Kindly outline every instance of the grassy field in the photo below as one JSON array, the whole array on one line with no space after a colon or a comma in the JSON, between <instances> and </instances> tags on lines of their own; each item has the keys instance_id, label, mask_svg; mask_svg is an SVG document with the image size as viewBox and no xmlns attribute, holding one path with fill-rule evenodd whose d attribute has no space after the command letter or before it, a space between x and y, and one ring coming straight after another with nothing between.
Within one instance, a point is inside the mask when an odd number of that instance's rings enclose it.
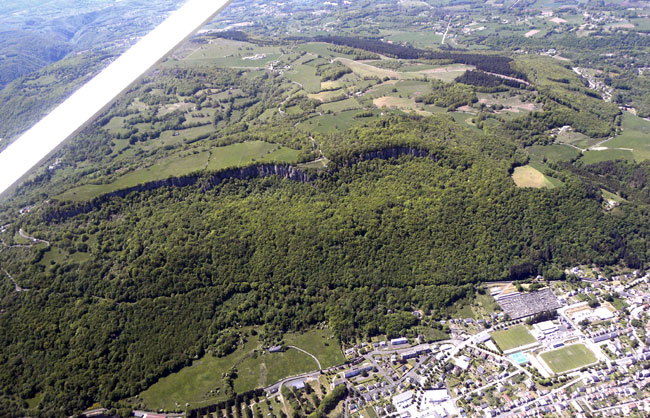
<instances>
[{"instance_id":1,"label":"grassy field","mask_svg":"<svg viewBox=\"0 0 650 418\"><path fill-rule=\"evenodd\" d=\"M316 75L316 68L309 65L298 64L294 66L292 70L285 73L286 77L295 82L301 85L304 90L309 93L316 93L320 92L321 86L321 77Z\"/></svg>"},{"instance_id":2,"label":"grassy field","mask_svg":"<svg viewBox=\"0 0 650 418\"><path fill-rule=\"evenodd\" d=\"M433 30L413 31L385 30L381 32L384 38L384 39L400 43L407 42L419 47L429 47L433 45L439 45L442 39L442 35L437 35Z\"/></svg>"},{"instance_id":3,"label":"grassy field","mask_svg":"<svg viewBox=\"0 0 650 418\"><path fill-rule=\"evenodd\" d=\"M530 333L526 327L522 325L517 325L506 330L496 331L491 334L492 338L501 350L505 351L522 346L534 343L537 341Z\"/></svg>"},{"instance_id":4,"label":"grassy field","mask_svg":"<svg viewBox=\"0 0 650 418\"><path fill-rule=\"evenodd\" d=\"M288 349L284 352L280 353L270 353L266 352L245 358L242 362L237 364L237 378L234 382L234 390L238 393L243 393L259 387L265 387L285 377L299 374L310 371L318 370L317 363L308 355L294 349Z\"/></svg>"},{"instance_id":5,"label":"grassy field","mask_svg":"<svg viewBox=\"0 0 650 418\"><path fill-rule=\"evenodd\" d=\"M617 150L607 149L609 150L595 151L586 151L583 156L580 160L585 164L591 164L600 162L604 161L617 160L624 160L632 162L635 160L634 155L632 151L624 150Z\"/></svg>"},{"instance_id":6,"label":"grassy field","mask_svg":"<svg viewBox=\"0 0 650 418\"><path fill-rule=\"evenodd\" d=\"M398 109L408 113L414 112L421 115L425 116L429 116L433 113L420 109L414 100L409 98L396 97L392 96L384 96L373 99L373 104L380 109L385 107L388 108Z\"/></svg>"},{"instance_id":7,"label":"grassy field","mask_svg":"<svg viewBox=\"0 0 650 418\"><path fill-rule=\"evenodd\" d=\"M529 166L516 167L512 177L517 187L548 188L554 188L555 186L545 175L532 166L528 165Z\"/></svg>"},{"instance_id":8,"label":"grassy field","mask_svg":"<svg viewBox=\"0 0 650 418\"><path fill-rule=\"evenodd\" d=\"M604 189L601 189L601 193L603 197L603 198L619 203L625 202L627 200L617 194L615 194Z\"/></svg>"},{"instance_id":9,"label":"grassy field","mask_svg":"<svg viewBox=\"0 0 650 418\"><path fill-rule=\"evenodd\" d=\"M329 102L339 98L346 94L343 89L336 89L338 90L323 91L319 93L315 94L309 94L308 97L312 99L318 100L322 102Z\"/></svg>"},{"instance_id":10,"label":"grassy field","mask_svg":"<svg viewBox=\"0 0 650 418\"><path fill-rule=\"evenodd\" d=\"M487 294L477 294L475 297L475 309L480 311L476 313L487 316L498 311L499 306L495 300L490 294L486 293Z\"/></svg>"},{"instance_id":11,"label":"grassy field","mask_svg":"<svg viewBox=\"0 0 650 418\"><path fill-rule=\"evenodd\" d=\"M570 161L580 155L580 151L567 145L559 144L554 144L543 146L537 145L527 148L526 151L530 154L532 158L541 161L545 159L550 162Z\"/></svg>"},{"instance_id":12,"label":"grassy field","mask_svg":"<svg viewBox=\"0 0 650 418\"><path fill-rule=\"evenodd\" d=\"M349 55L331 51L331 50L327 48L333 46L330 44L318 42L312 42L299 45L296 48L297 51L304 51L312 54L319 55L326 58L340 57L353 58Z\"/></svg>"},{"instance_id":13,"label":"grassy field","mask_svg":"<svg viewBox=\"0 0 650 418\"><path fill-rule=\"evenodd\" d=\"M413 80L436 79L447 81L451 81L474 67L458 64L419 71L411 71L401 72L393 70L375 67L366 63L351 60L344 58L338 58L340 62L347 66L356 74L360 77L378 77L381 79L387 78L399 80Z\"/></svg>"},{"instance_id":14,"label":"grassy field","mask_svg":"<svg viewBox=\"0 0 650 418\"><path fill-rule=\"evenodd\" d=\"M632 152L634 159L638 162L645 160L650 159L650 121L640 118L629 113L625 112L623 116L622 127L623 129L621 134L602 144L609 148L628 148L633 150Z\"/></svg>"},{"instance_id":15,"label":"grassy field","mask_svg":"<svg viewBox=\"0 0 650 418\"><path fill-rule=\"evenodd\" d=\"M602 140L598 139L591 138L583 134L578 132L570 131L566 130L559 133L556 138L556 141L563 144L567 144L575 146L582 149L586 149L596 144Z\"/></svg>"},{"instance_id":16,"label":"grassy field","mask_svg":"<svg viewBox=\"0 0 650 418\"><path fill-rule=\"evenodd\" d=\"M214 148L210 151L205 151L194 154L173 157L162 161L148 168L127 173L111 183L96 185L85 185L69 190L56 198L63 200L70 200L77 201L90 200L103 194L131 187L148 182L176 176L181 176L208 169L212 171L232 167L240 166L255 162L295 162L299 152L276 144L272 144L261 141L253 141Z\"/></svg>"},{"instance_id":17,"label":"grassy field","mask_svg":"<svg viewBox=\"0 0 650 418\"><path fill-rule=\"evenodd\" d=\"M197 361L191 366L161 379L145 391L141 393L140 397L148 408L153 410L164 409L175 409L179 405L183 406L188 402L194 407L216 402L227 397L226 395L209 392L218 389L223 391L223 384L222 375L237 363L245 359L259 344L257 338L250 337L244 347L227 356L219 358L208 355Z\"/></svg>"},{"instance_id":18,"label":"grassy field","mask_svg":"<svg viewBox=\"0 0 650 418\"><path fill-rule=\"evenodd\" d=\"M353 98L347 99L329 103L326 103L319 106L319 111L326 112L330 111L336 113L344 112L346 111L359 109L362 107L357 100Z\"/></svg>"},{"instance_id":19,"label":"grassy field","mask_svg":"<svg viewBox=\"0 0 650 418\"><path fill-rule=\"evenodd\" d=\"M279 47L269 46L260 46L249 43L223 39L219 39L217 42L213 42L203 45L199 48L185 57L183 61L184 65L214 65L226 67L236 67L251 68L262 67L273 61L277 60L281 55ZM172 66L179 64L170 59L166 64Z\"/></svg>"},{"instance_id":20,"label":"grassy field","mask_svg":"<svg viewBox=\"0 0 650 418\"><path fill-rule=\"evenodd\" d=\"M212 149L210 159L207 166L207 170L214 171L244 165L254 161L259 162L267 162L271 161L282 162L296 162L299 151L279 145L260 141L250 141Z\"/></svg>"},{"instance_id":21,"label":"grassy field","mask_svg":"<svg viewBox=\"0 0 650 418\"><path fill-rule=\"evenodd\" d=\"M236 367L237 375L233 385L235 392L242 393L260 387L267 386L286 377L318 369L317 364L312 357L297 350L289 348L285 352L272 354L262 350L257 336L249 336L246 344L230 355L220 358L207 355L196 361L192 365L161 379L139 395L148 409L174 409L189 403L193 406L200 406L219 401L227 397L223 392L224 383L223 374L232 368ZM314 330L301 334L284 334L284 345L293 345L303 349L317 357L324 368L343 363L345 359L336 340L325 330Z\"/></svg>"},{"instance_id":22,"label":"grassy field","mask_svg":"<svg viewBox=\"0 0 650 418\"><path fill-rule=\"evenodd\" d=\"M561 373L594 363L597 361L596 356L583 344L575 344L569 346L563 347L557 350L546 352L541 354L541 357L551 369L554 373Z\"/></svg>"},{"instance_id":23,"label":"grassy field","mask_svg":"<svg viewBox=\"0 0 650 418\"><path fill-rule=\"evenodd\" d=\"M363 111L360 110L352 110L334 114L325 114L311 118L299 124L298 128L305 131L319 133L334 133L334 132L346 130L354 126L359 126L368 122L374 119L373 117L361 118L356 118L354 117ZM373 113L377 116L382 112L376 109Z\"/></svg>"},{"instance_id":24,"label":"grassy field","mask_svg":"<svg viewBox=\"0 0 650 418\"><path fill-rule=\"evenodd\" d=\"M64 251L58 248L54 247L50 247L50 249L43 254L43 257L39 263L44 266L48 266L56 264L61 264L68 260L69 260L69 255Z\"/></svg>"},{"instance_id":25,"label":"grassy field","mask_svg":"<svg viewBox=\"0 0 650 418\"><path fill-rule=\"evenodd\" d=\"M313 330L309 332L301 334L286 334L283 339L286 345L294 345L312 354L317 357L321 364L322 368L326 368L344 363L345 359L337 341L327 330Z\"/></svg>"}]
</instances>

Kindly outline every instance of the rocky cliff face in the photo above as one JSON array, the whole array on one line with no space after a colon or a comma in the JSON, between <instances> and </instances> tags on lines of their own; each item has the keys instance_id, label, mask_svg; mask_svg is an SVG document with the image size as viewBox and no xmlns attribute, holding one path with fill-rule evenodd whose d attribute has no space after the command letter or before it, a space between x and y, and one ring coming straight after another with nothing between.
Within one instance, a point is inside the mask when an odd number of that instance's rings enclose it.
<instances>
[{"instance_id":1,"label":"rocky cliff face","mask_svg":"<svg viewBox=\"0 0 650 418\"><path fill-rule=\"evenodd\" d=\"M197 185L202 187L203 191L207 191L230 179L245 179L275 176L294 181L306 183L310 182L314 179L308 172L287 164L260 164L246 167L229 169L212 174L196 174L180 177L172 177L167 179L149 182L132 187L108 193L88 202L51 208L45 211L42 218L47 222L59 222L80 214L87 213L100 207L114 197L124 197L132 193L143 192L165 187L184 187ZM368 152L355 156L344 162L343 166L351 166L360 162L375 159L385 160L406 155L410 155L416 157L437 159L427 150L408 147L392 147Z\"/></svg>"},{"instance_id":2,"label":"rocky cliff face","mask_svg":"<svg viewBox=\"0 0 650 418\"><path fill-rule=\"evenodd\" d=\"M368 152L358 155L344 162L344 166L350 166L360 162L375 159L380 159L385 160L406 155L410 155L416 157L430 157L432 156L429 150L410 147L393 147L389 148L383 149Z\"/></svg>"},{"instance_id":3,"label":"rocky cliff face","mask_svg":"<svg viewBox=\"0 0 650 418\"><path fill-rule=\"evenodd\" d=\"M241 168L230 169L222 171L210 176L204 189L208 190L215 187L225 180L234 179L241 179L266 177L275 175L285 179L306 183L312 180L311 176L301 169L289 165L271 164L264 164L262 165L257 165Z\"/></svg>"},{"instance_id":4,"label":"rocky cliff face","mask_svg":"<svg viewBox=\"0 0 650 418\"><path fill-rule=\"evenodd\" d=\"M305 182L311 181L311 177L305 172L295 167L284 164L262 164L248 167L229 169L210 175L196 174L180 177L173 177L162 180L154 181L108 193L97 198L92 201L59 208L52 208L43 215L43 219L48 222L53 221L62 221L77 215L89 212L100 207L114 197L124 197L132 193L144 192L164 187L184 187L203 184L203 191L210 190L224 181L231 179L243 179L276 176L294 181Z\"/></svg>"}]
</instances>

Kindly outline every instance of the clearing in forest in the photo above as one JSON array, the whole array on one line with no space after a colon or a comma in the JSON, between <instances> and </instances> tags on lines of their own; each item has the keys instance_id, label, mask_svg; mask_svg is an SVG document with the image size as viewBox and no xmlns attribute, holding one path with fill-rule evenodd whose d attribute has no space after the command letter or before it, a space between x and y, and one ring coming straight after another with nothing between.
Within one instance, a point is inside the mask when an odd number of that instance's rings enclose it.
<instances>
[{"instance_id":1,"label":"clearing in forest","mask_svg":"<svg viewBox=\"0 0 650 418\"><path fill-rule=\"evenodd\" d=\"M517 187L547 188L553 188L554 186L552 182L545 177L543 173L533 167L528 165L529 166L516 167L512 177Z\"/></svg>"},{"instance_id":2,"label":"clearing in forest","mask_svg":"<svg viewBox=\"0 0 650 418\"><path fill-rule=\"evenodd\" d=\"M382 107L393 108L401 110L407 112L416 112L416 113L424 116L428 116L432 115L432 113L418 108L416 104L413 99L396 97L392 96L382 96L384 97L375 98L373 102L375 106L381 109Z\"/></svg>"}]
</instances>

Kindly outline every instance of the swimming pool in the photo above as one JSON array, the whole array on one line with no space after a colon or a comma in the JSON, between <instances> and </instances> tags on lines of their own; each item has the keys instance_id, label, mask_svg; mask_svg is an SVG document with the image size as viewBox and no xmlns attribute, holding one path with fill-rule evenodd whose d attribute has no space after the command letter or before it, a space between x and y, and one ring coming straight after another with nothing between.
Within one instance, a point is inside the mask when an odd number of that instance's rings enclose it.
<instances>
[{"instance_id":1,"label":"swimming pool","mask_svg":"<svg viewBox=\"0 0 650 418\"><path fill-rule=\"evenodd\" d=\"M525 364L529 362L529 360L526 354L519 352L509 355L509 356L513 361L519 365L521 365Z\"/></svg>"}]
</instances>

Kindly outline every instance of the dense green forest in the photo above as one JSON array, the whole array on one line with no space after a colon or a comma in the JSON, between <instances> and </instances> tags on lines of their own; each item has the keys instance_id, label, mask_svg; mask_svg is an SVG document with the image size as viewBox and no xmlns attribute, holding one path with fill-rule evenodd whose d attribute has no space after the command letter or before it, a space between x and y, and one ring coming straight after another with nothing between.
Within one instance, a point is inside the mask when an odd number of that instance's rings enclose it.
<instances>
[{"instance_id":1,"label":"dense green forest","mask_svg":"<svg viewBox=\"0 0 650 418\"><path fill-rule=\"evenodd\" d=\"M602 210L596 188L570 177L565 187L552 191L516 189L508 175L518 158L514 146L480 135L471 135L443 118L423 120L400 118L332 138L332 145L341 150L338 167L307 183L275 178L226 181L207 193L198 187L162 188L110 200L97 209L59 222L43 223L43 211L24 218L20 225L42 239L58 243L65 252L79 255L74 263L44 262L47 248L0 252L4 266L28 292L4 292L2 307L12 315L1 314L3 409L11 411L15 396L26 400L42 392L41 410L52 413L64 404L66 415L99 399L109 405L146 388L162 375L186 365L195 355L218 351L221 334L233 326L264 325L265 334L306 328L325 321L342 341L379 334L400 335L414 318L408 313L413 307L433 312L434 317L446 318L446 306L473 293L475 285L485 280L523 278L560 264L597 262L610 265L630 259L646 262L647 214L630 204L615 216ZM350 164L343 163L374 149L406 145L430 151L430 157L375 158Z\"/></svg>"},{"instance_id":2,"label":"dense green forest","mask_svg":"<svg viewBox=\"0 0 650 418\"><path fill-rule=\"evenodd\" d=\"M469 302L486 281L521 280L540 275L561 280L565 267L593 265L613 270L646 269L649 264L650 151L646 149L649 124L622 110L633 106L640 116L648 115L647 35L600 26L591 33L578 33L583 22L576 12L561 16L578 21L551 26L529 0L505 11L482 2L451 2L431 8L365 0L320 13L322 2L292 0L264 7L243 7L240 1L209 29L229 29L200 34L131 88L101 116L34 172L0 208L0 417L66 417L96 404L128 411L134 396L204 356L220 357L236 351L242 333L255 332L262 348L277 344L286 333L320 328L342 345L377 336L416 336L416 327L440 329L460 304ZM0 92L0 137L12 138L113 58L104 50L91 50L13 81ZM538 171L550 188L517 187L512 175L522 166ZM344 394L342 387L326 396L312 416L326 416ZM228 405L260 394L259 390L218 399ZM592 149L611 139L619 143L599 152ZM603 6L588 1L587 10L597 14ZM602 197L605 193L621 198L613 204ZM234 20L251 23L232 31ZM539 35L524 35L539 26Z\"/></svg>"}]
</instances>

